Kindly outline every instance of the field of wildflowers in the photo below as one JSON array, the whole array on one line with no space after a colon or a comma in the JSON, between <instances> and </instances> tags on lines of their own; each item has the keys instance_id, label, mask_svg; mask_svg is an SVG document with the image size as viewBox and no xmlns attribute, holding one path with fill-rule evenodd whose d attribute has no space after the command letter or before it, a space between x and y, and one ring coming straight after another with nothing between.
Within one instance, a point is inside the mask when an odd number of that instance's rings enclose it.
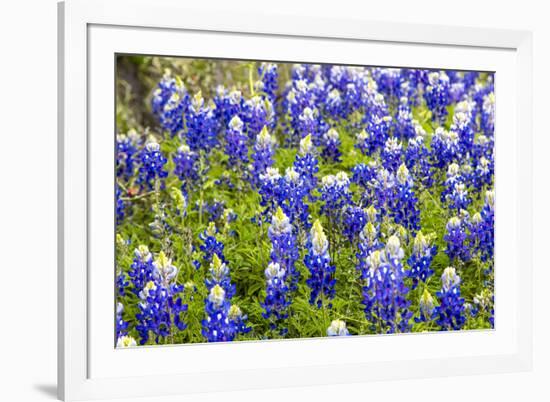
<instances>
[{"instance_id":1,"label":"field of wildflowers","mask_svg":"<svg viewBox=\"0 0 550 402\"><path fill-rule=\"evenodd\" d=\"M127 55L117 58L116 115L116 314L116 347L144 345L358 335L449 330L488 329L494 327L494 77L492 73L174 58Z\"/></svg>"}]
</instances>

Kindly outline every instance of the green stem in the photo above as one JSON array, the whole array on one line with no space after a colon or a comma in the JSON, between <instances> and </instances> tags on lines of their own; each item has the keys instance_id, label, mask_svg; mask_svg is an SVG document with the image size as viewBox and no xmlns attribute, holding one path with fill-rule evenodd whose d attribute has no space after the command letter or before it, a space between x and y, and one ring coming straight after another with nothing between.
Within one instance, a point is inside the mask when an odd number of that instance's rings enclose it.
<instances>
[{"instance_id":1,"label":"green stem","mask_svg":"<svg viewBox=\"0 0 550 402\"><path fill-rule=\"evenodd\" d=\"M248 77L250 90L251 96L255 96L254 84L253 80L253 76L255 64L256 63L252 62L249 65L249 72Z\"/></svg>"}]
</instances>

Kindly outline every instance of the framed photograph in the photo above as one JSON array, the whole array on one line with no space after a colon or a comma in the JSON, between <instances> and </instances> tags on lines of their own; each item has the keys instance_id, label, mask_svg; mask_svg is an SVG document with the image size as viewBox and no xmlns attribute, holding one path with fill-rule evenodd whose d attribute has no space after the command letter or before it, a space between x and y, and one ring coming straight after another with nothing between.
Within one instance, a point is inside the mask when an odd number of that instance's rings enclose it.
<instances>
[{"instance_id":1,"label":"framed photograph","mask_svg":"<svg viewBox=\"0 0 550 402\"><path fill-rule=\"evenodd\" d=\"M287 15L216 14L201 8L191 10L172 0L150 2L70 0L59 4L59 396L65 400L149 396L259 388L527 370L531 368L531 191L531 34L527 32L345 20L325 20Z\"/></svg>"}]
</instances>

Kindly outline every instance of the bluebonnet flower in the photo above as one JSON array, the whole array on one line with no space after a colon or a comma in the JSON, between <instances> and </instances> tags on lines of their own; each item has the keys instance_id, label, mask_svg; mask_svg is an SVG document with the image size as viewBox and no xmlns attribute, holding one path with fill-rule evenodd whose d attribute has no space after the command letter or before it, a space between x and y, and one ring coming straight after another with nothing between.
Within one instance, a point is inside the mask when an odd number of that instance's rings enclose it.
<instances>
[{"instance_id":1,"label":"bluebonnet flower","mask_svg":"<svg viewBox=\"0 0 550 402\"><path fill-rule=\"evenodd\" d=\"M482 291L474 296L473 301L476 307L475 309L475 313L478 314L480 313L488 315L489 322L492 328L494 328L494 293L489 289L482 289Z\"/></svg>"},{"instance_id":2,"label":"bluebonnet flower","mask_svg":"<svg viewBox=\"0 0 550 402\"><path fill-rule=\"evenodd\" d=\"M179 83L182 88L183 86L181 80L178 83L175 78L173 78L169 69L167 69L162 77L153 93L151 104L153 113L157 115L161 113L164 109L165 105L173 94L173 93L177 91Z\"/></svg>"},{"instance_id":3,"label":"bluebonnet flower","mask_svg":"<svg viewBox=\"0 0 550 402\"><path fill-rule=\"evenodd\" d=\"M233 341L237 333L237 328L234 320L230 319L229 314L231 306L230 302L226 297L226 292L220 285L216 284L209 290L209 294L205 301L205 309L206 317L202 322L202 334L208 342L220 342Z\"/></svg>"},{"instance_id":4,"label":"bluebonnet flower","mask_svg":"<svg viewBox=\"0 0 550 402\"><path fill-rule=\"evenodd\" d=\"M296 238L295 230L290 221L289 217L287 217L281 207L277 207L277 211L273 214L270 227L268 229L268 236L272 243L271 256L272 261L279 264L281 269L285 272L285 280L292 291L296 289L300 277L300 273L297 269L295 265L299 255Z\"/></svg>"},{"instance_id":5,"label":"bluebonnet flower","mask_svg":"<svg viewBox=\"0 0 550 402\"><path fill-rule=\"evenodd\" d=\"M237 115L243 120L245 119L245 112L244 110L245 100L242 95L241 91L234 89L228 92L223 85L216 86L216 94L213 101L215 106L213 110L217 124L217 129L222 133L225 131L231 119Z\"/></svg>"},{"instance_id":6,"label":"bluebonnet flower","mask_svg":"<svg viewBox=\"0 0 550 402\"><path fill-rule=\"evenodd\" d=\"M392 124L392 118L388 115L380 117L376 115L371 115L367 121L367 128L356 135L356 147L361 150L361 152L368 156L372 155L383 148L389 136Z\"/></svg>"},{"instance_id":7,"label":"bluebonnet flower","mask_svg":"<svg viewBox=\"0 0 550 402\"><path fill-rule=\"evenodd\" d=\"M463 179L464 185L465 183L466 188L471 188L476 186L474 184L476 180L475 176L475 172L470 162L470 160L466 159L462 166L460 168L460 173Z\"/></svg>"},{"instance_id":8,"label":"bluebonnet flower","mask_svg":"<svg viewBox=\"0 0 550 402\"><path fill-rule=\"evenodd\" d=\"M117 179L127 182L133 177L138 163L138 148L140 144L139 136L135 130L131 130L126 134L119 134L116 138L116 169Z\"/></svg>"},{"instance_id":9,"label":"bluebonnet flower","mask_svg":"<svg viewBox=\"0 0 550 402\"><path fill-rule=\"evenodd\" d=\"M365 285L363 289L363 303L365 307L366 318L371 321L376 321L380 331L389 333L410 331L410 320L412 313L409 309L410 303L407 299L408 289L405 285L404 280L406 276L402 263L404 253L397 236L393 235L389 238L385 248L381 250L375 250L367 257L366 262L367 271L365 277Z\"/></svg>"},{"instance_id":10,"label":"bluebonnet flower","mask_svg":"<svg viewBox=\"0 0 550 402\"><path fill-rule=\"evenodd\" d=\"M253 98L245 102L244 107L244 120L246 124L246 130L248 134L249 142L252 142L265 126L269 127L270 129L274 129L275 127L274 113L273 106L270 100L255 95Z\"/></svg>"},{"instance_id":11,"label":"bluebonnet flower","mask_svg":"<svg viewBox=\"0 0 550 402\"><path fill-rule=\"evenodd\" d=\"M281 194L280 205L285 213L289 218L292 224L299 229L310 227L309 218L309 206L305 202L306 197L309 195L308 188L304 186L304 182L297 171L293 168L287 168L283 181L283 193Z\"/></svg>"},{"instance_id":12,"label":"bluebonnet flower","mask_svg":"<svg viewBox=\"0 0 550 402\"><path fill-rule=\"evenodd\" d=\"M178 149L173 159L174 163L174 173L182 182L182 189L186 194L199 179L199 165L198 154L190 149L186 144L182 144Z\"/></svg>"},{"instance_id":13,"label":"bluebonnet flower","mask_svg":"<svg viewBox=\"0 0 550 402\"><path fill-rule=\"evenodd\" d=\"M216 226L214 222L209 222L208 227L198 236L202 242L200 249L202 253L202 257L205 265L210 264L214 255L224 260L223 254L224 246L222 242L218 241L216 237L217 233ZM196 269L200 269L200 261L195 261L194 264Z\"/></svg>"},{"instance_id":14,"label":"bluebonnet flower","mask_svg":"<svg viewBox=\"0 0 550 402\"><path fill-rule=\"evenodd\" d=\"M366 259L375 251L383 248L383 244L379 241L379 233L377 227L373 221L369 221L363 228L359 236L359 241L358 246L359 250L356 255L358 262L357 269L362 279L367 279L368 275L369 266Z\"/></svg>"},{"instance_id":15,"label":"bluebonnet flower","mask_svg":"<svg viewBox=\"0 0 550 402\"><path fill-rule=\"evenodd\" d=\"M201 205L198 199L195 206L195 210L202 210L202 212L208 216L210 221L218 221L222 217L225 207L225 202L217 200L215 197L212 201L203 201Z\"/></svg>"},{"instance_id":16,"label":"bluebonnet flower","mask_svg":"<svg viewBox=\"0 0 550 402\"><path fill-rule=\"evenodd\" d=\"M467 191L465 183L456 183L453 188L450 194L447 195L447 200L449 204L449 209L455 209L459 211L466 209L471 202L470 198Z\"/></svg>"},{"instance_id":17,"label":"bluebonnet flower","mask_svg":"<svg viewBox=\"0 0 550 402\"><path fill-rule=\"evenodd\" d=\"M264 174L260 174L260 184L259 193L261 197L260 205L264 207L264 216L268 217L274 213L277 206L278 206L283 202L284 198L285 184L284 179L277 168L268 167Z\"/></svg>"},{"instance_id":18,"label":"bluebonnet flower","mask_svg":"<svg viewBox=\"0 0 550 402\"><path fill-rule=\"evenodd\" d=\"M322 120L319 112L317 108L308 106L304 108L298 118L296 130L300 138L304 138L306 135L311 134L312 136L313 143L317 146L321 145L322 141L322 136L326 129L326 124Z\"/></svg>"},{"instance_id":19,"label":"bluebonnet flower","mask_svg":"<svg viewBox=\"0 0 550 402\"><path fill-rule=\"evenodd\" d=\"M288 308L290 305L289 287L286 282L286 272L279 263L271 262L265 270L266 286L266 296L264 302L260 304L264 311L261 316L270 321L270 328L274 330L278 329L281 335L285 335L288 329L284 327L284 322L288 317Z\"/></svg>"},{"instance_id":20,"label":"bluebonnet flower","mask_svg":"<svg viewBox=\"0 0 550 402\"><path fill-rule=\"evenodd\" d=\"M397 100L401 92L401 85L403 81L401 74L401 70L393 68L383 68L381 69L375 69L374 74L379 92L387 96L388 99L393 100ZM392 103L394 105L396 104Z\"/></svg>"},{"instance_id":21,"label":"bluebonnet flower","mask_svg":"<svg viewBox=\"0 0 550 402\"><path fill-rule=\"evenodd\" d=\"M472 149L472 158L475 164L479 163L479 160L482 156L491 161L492 161L493 157L493 153L494 141L490 138L484 135L479 135L474 139L474 143Z\"/></svg>"},{"instance_id":22,"label":"bluebonnet flower","mask_svg":"<svg viewBox=\"0 0 550 402\"><path fill-rule=\"evenodd\" d=\"M494 161L491 154L490 159L489 159L482 155L478 160L475 169L475 175L473 175L474 180L473 181L476 189L481 190L485 185L489 185L493 182L494 166Z\"/></svg>"},{"instance_id":23,"label":"bluebonnet flower","mask_svg":"<svg viewBox=\"0 0 550 402\"><path fill-rule=\"evenodd\" d=\"M430 321L434 318L435 308L434 299L426 287L423 292L420 298L419 303L419 317L415 317L414 319L417 323Z\"/></svg>"},{"instance_id":24,"label":"bluebonnet flower","mask_svg":"<svg viewBox=\"0 0 550 402\"><path fill-rule=\"evenodd\" d=\"M471 151L473 144L475 135L473 126L472 117L471 113L464 111L457 111L453 116L452 122L450 130L458 135L462 154L466 154Z\"/></svg>"},{"instance_id":25,"label":"bluebonnet flower","mask_svg":"<svg viewBox=\"0 0 550 402\"><path fill-rule=\"evenodd\" d=\"M278 89L278 69L277 64L271 63L261 63L258 68L258 73L260 80L261 85L258 89L266 95L270 99L272 103L275 101L276 93Z\"/></svg>"},{"instance_id":26,"label":"bluebonnet flower","mask_svg":"<svg viewBox=\"0 0 550 402\"><path fill-rule=\"evenodd\" d=\"M144 288L145 284L153 279L154 272L153 257L146 245L139 245L134 251L134 258L128 273L132 285L132 291L137 295Z\"/></svg>"},{"instance_id":27,"label":"bluebonnet flower","mask_svg":"<svg viewBox=\"0 0 550 402\"><path fill-rule=\"evenodd\" d=\"M332 65L334 66L330 66L329 76L329 80L332 85L339 90L343 91L347 85L351 82L351 69L342 66L336 65Z\"/></svg>"},{"instance_id":28,"label":"bluebonnet flower","mask_svg":"<svg viewBox=\"0 0 550 402\"><path fill-rule=\"evenodd\" d=\"M449 90L449 98L451 102L455 103L459 101L462 99L466 92L465 86L463 82L451 82Z\"/></svg>"},{"instance_id":29,"label":"bluebonnet flower","mask_svg":"<svg viewBox=\"0 0 550 402\"><path fill-rule=\"evenodd\" d=\"M225 293L225 298L230 299L235 295L236 289L234 284L232 284L230 274L229 268L225 262L219 256L215 252L212 256L207 278L205 279L205 283L208 290L212 289L214 286L219 285L224 289Z\"/></svg>"},{"instance_id":30,"label":"bluebonnet flower","mask_svg":"<svg viewBox=\"0 0 550 402\"><path fill-rule=\"evenodd\" d=\"M348 336L349 334L346 324L344 321L337 319L338 320L333 320L330 325L327 329L327 336Z\"/></svg>"},{"instance_id":31,"label":"bluebonnet flower","mask_svg":"<svg viewBox=\"0 0 550 402\"><path fill-rule=\"evenodd\" d=\"M177 274L177 268L173 266L170 259L161 251L157 259L153 264L154 268L152 280L148 281L139 293L140 301L139 306L139 311L136 315L137 324L136 329L140 335L140 344L146 344L153 335L155 343L159 343L161 339L173 335L173 327L179 330L187 328L183 318L188 306L182 302L181 293L183 290L183 286L177 285L175 281Z\"/></svg>"},{"instance_id":32,"label":"bluebonnet flower","mask_svg":"<svg viewBox=\"0 0 550 402\"><path fill-rule=\"evenodd\" d=\"M159 83L153 94L152 101L152 106L153 112L158 118L162 129L169 132L171 136L180 135L185 129L184 115L188 110L190 102L190 98L184 85L179 77L172 78L168 72Z\"/></svg>"},{"instance_id":33,"label":"bluebonnet flower","mask_svg":"<svg viewBox=\"0 0 550 402\"><path fill-rule=\"evenodd\" d=\"M483 97L482 111L481 116L481 129L487 137L493 137L494 133L495 115L495 95L493 91Z\"/></svg>"},{"instance_id":34,"label":"bluebonnet flower","mask_svg":"<svg viewBox=\"0 0 550 402\"><path fill-rule=\"evenodd\" d=\"M470 244L474 252L478 254L482 261L491 261L494 254L494 190L488 190L486 193L485 202L483 207L481 213L474 214L470 228Z\"/></svg>"},{"instance_id":35,"label":"bluebonnet flower","mask_svg":"<svg viewBox=\"0 0 550 402\"><path fill-rule=\"evenodd\" d=\"M240 307L236 304L232 304L229 310L229 318L234 324L237 334L245 334L251 331L253 329L247 325L248 316L241 311Z\"/></svg>"},{"instance_id":36,"label":"bluebonnet flower","mask_svg":"<svg viewBox=\"0 0 550 402\"><path fill-rule=\"evenodd\" d=\"M376 164L375 162L372 162L368 164L359 163L352 168L352 176L351 181L361 187L365 190L369 189L370 184L375 180L377 175Z\"/></svg>"},{"instance_id":37,"label":"bluebonnet flower","mask_svg":"<svg viewBox=\"0 0 550 402\"><path fill-rule=\"evenodd\" d=\"M407 229L414 231L419 230L420 216L420 212L416 205L418 201L413 190L414 182L405 164L403 162L395 174L395 193L392 199L390 217L391 215L396 223L402 225Z\"/></svg>"},{"instance_id":38,"label":"bluebonnet flower","mask_svg":"<svg viewBox=\"0 0 550 402\"><path fill-rule=\"evenodd\" d=\"M195 94L185 115L186 127L186 141L192 151L199 152L202 150L207 153L218 144L217 133L217 123L216 116L214 111L216 106L212 103L206 106L201 91Z\"/></svg>"},{"instance_id":39,"label":"bluebonnet flower","mask_svg":"<svg viewBox=\"0 0 550 402\"><path fill-rule=\"evenodd\" d=\"M226 134L226 140L225 151L229 158L229 166L234 169L238 170L248 163L248 156L247 137L245 133L243 132L244 124L240 118L236 114L229 123Z\"/></svg>"},{"instance_id":40,"label":"bluebonnet flower","mask_svg":"<svg viewBox=\"0 0 550 402\"><path fill-rule=\"evenodd\" d=\"M389 111L388 105L386 104L384 96L377 91L375 81L368 81L365 91L364 101L366 112L363 123L369 124L369 122L373 122L385 120L386 127L389 131L390 124L392 120Z\"/></svg>"},{"instance_id":41,"label":"bluebonnet flower","mask_svg":"<svg viewBox=\"0 0 550 402\"><path fill-rule=\"evenodd\" d=\"M457 274L455 268L451 267L447 267L444 271L441 278L442 286L441 290L437 294L440 304L435 309L436 322L441 328L441 330L459 330L463 328L466 320L465 313L464 300L461 296L460 284L461 280Z\"/></svg>"},{"instance_id":42,"label":"bluebonnet flower","mask_svg":"<svg viewBox=\"0 0 550 402\"><path fill-rule=\"evenodd\" d=\"M455 163L451 163L447 170L447 177L445 181L445 187L441 194L441 200L448 203L449 209L459 211L467 209L472 200L468 195L468 193L465 182L465 179L461 173L460 167Z\"/></svg>"},{"instance_id":43,"label":"bluebonnet flower","mask_svg":"<svg viewBox=\"0 0 550 402\"><path fill-rule=\"evenodd\" d=\"M464 179L461 174L460 166L456 163L452 162L447 168L446 177L443 190L440 198L442 202L446 202L449 196L453 191L456 184L460 184L464 182Z\"/></svg>"},{"instance_id":44,"label":"bluebonnet flower","mask_svg":"<svg viewBox=\"0 0 550 402\"><path fill-rule=\"evenodd\" d=\"M311 230L307 245L308 252L304 259L304 263L309 270L311 276L305 281L310 289L310 304L315 305L319 308L324 307L332 308L332 304L329 301L333 299L335 295L335 286L336 280L334 276L336 268L331 262L328 250L329 244L320 221L316 219Z\"/></svg>"},{"instance_id":45,"label":"bluebonnet flower","mask_svg":"<svg viewBox=\"0 0 550 402\"><path fill-rule=\"evenodd\" d=\"M470 251L467 243L466 224L465 220L455 216L455 217L450 218L446 226L447 233L445 234L444 239L447 243L446 253L452 261L460 260L461 261L466 262L470 260Z\"/></svg>"},{"instance_id":46,"label":"bluebonnet flower","mask_svg":"<svg viewBox=\"0 0 550 402\"><path fill-rule=\"evenodd\" d=\"M316 175L318 172L318 161L315 154L315 150L310 133L307 136L300 140L300 145L294 164L294 169L300 176L302 180L304 188L307 193L310 200L313 200L311 193L317 186L317 179Z\"/></svg>"},{"instance_id":47,"label":"bluebonnet flower","mask_svg":"<svg viewBox=\"0 0 550 402\"><path fill-rule=\"evenodd\" d=\"M260 187L261 181L260 176L265 174L267 168L271 167L274 162L274 156L276 140L268 131L267 126L264 126L261 132L257 136L255 145L254 145L252 157L253 161L251 171L252 176L251 181L255 187Z\"/></svg>"},{"instance_id":48,"label":"bluebonnet flower","mask_svg":"<svg viewBox=\"0 0 550 402\"><path fill-rule=\"evenodd\" d=\"M382 158L382 163L385 168L391 172L395 172L401 164L402 154L402 145L400 141L395 137L391 137L386 140L381 156Z\"/></svg>"},{"instance_id":49,"label":"bluebonnet flower","mask_svg":"<svg viewBox=\"0 0 550 402\"><path fill-rule=\"evenodd\" d=\"M160 146L157 142L149 141L142 150L139 157L140 162L139 173L137 183L143 188L159 190L164 184L159 181L166 177L168 173L165 169L165 167L167 160L163 155L160 149ZM159 187L157 189L157 182L159 183Z\"/></svg>"},{"instance_id":50,"label":"bluebonnet flower","mask_svg":"<svg viewBox=\"0 0 550 402\"><path fill-rule=\"evenodd\" d=\"M445 122L447 115L447 106L449 105L450 101L449 93L450 85L449 79L445 72L441 71L442 72L433 71L428 74L427 79L427 84L425 88L424 95L427 105L432 112L432 120L441 124Z\"/></svg>"},{"instance_id":51,"label":"bluebonnet flower","mask_svg":"<svg viewBox=\"0 0 550 402\"><path fill-rule=\"evenodd\" d=\"M359 239L361 231L362 231L366 224L368 219L366 211L362 208L358 206L352 205L347 205L343 212L343 229L342 233L344 234L351 244L355 244L358 239Z\"/></svg>"},{"instance_id":52,"label":"bluebonnet flower","mask_svg":"<svg viewBox=\"0 0 550 402\"><path fill-rule=\"evenodd\" d=\"M458 134L453 131L448 131L441 127L438 127L433 135L431 145L431 155L434 167L442 168L455 161L460 160L462 156L461 151Z\"/></svg>"},{"instance_id":53,"label":"bluebonnet flower","mask_svg":"<svg viewBox=\"0 0 550 402\"><path fill-rule=\"evenodd\" d=\"M334 162L340 162L341 158L341 153L339 149L340 144L341 144L338 132L333 128L332 128L323 135L322 142L324 147L321 156L326 160Z\"/></svg>"},{"instance_id":54,"label":"bluebonnet flower","mask_svg":"<svg viewBox=\"0 0 550 402\"><path fill-rule=\"evenodd\" d=\"M124 335L118 338L117 339L116 347L119 348L135 347L137 344L136 340L131 336L125 335Z\"/></svg>"},{"instance_id":55,"label":"bluebonnet flower","mask_svg":"<svg viewBox=\"0 0 550 402\"><path fill-rule=\"evenodd\" d=\"M342 98L338 89L335 88L328 92L324 105L325 110L328 115L335 120L338 120L345 117L345 111L344 106Z\"/></svg>"},{"instance_id":56,"label":"bluebonnet flower","mask_svg":"<svg viewBox=\"0 0 550 402\"><path fill-rule=\"evenodd\" d=\"M382 214L387 214L391 208L395 201L396 192L395 188L397 184L395 175L383 167L378 169L376 177L372 182L373 191L374 205L379 209Z\"/></svg>"},{"instance_id":57,"label":"bluebonnet flower","mask_svg":"<svg viewBox=\"0 0 550 402\"><path fill-rule=\"evenodd\" d=\"M429 237L424 236L420 230L415 237L413 247L413 251L407 262L410 267L409 275L412 279L412 289L415 289L420 281L425 283L434 273L434 271L431 267L433 259L437 253L437 246L431 244Z\"/></svg>"},{"instance_id":58,"label":"bluebonnet flower","mask_svg":"<svg viewBox=\"0 0 550 402\"><path fill-rule=\"evenodd\" d=\"M120 186L116 186L115 192L116 202L116 224L118 225L122 223L124 219L125 215L126 206L125 201L121 199L122 193L119 187Z\"/></svg>"},{"instance_id":59,"label":"bluebonnet flower","mask_svg":"<svg viewBox=\"0 0 550 402\"><path fill-rule=\"evenodd\" d=\"M360 109L362 105L361 93L353 82L349 82L345 87L343 93L343 109L342 109L344 117L346 117L353 113L356 110Z\"/></svg>"},{"instance_id":60,"label":"bluebonnet flower","mask_svg":"<svg viewBox=\"0 0 550 402\"><path fill-rule=\"evenodd\" d=\"M117 340L121 338L122 336L126 336L128 333L127 328L128 330L129 324L129 323L123 319L124 306L121 302L117 302L116 309L116 324L115 322L116 330L116 334ZM132 345L135 346L137 345Z\"/></svg>"},{"instance_id":61,"label":"bluebonnet flower","mask_svg":"<svg viewBox=\"0 0 550 402\"><path fill-rule=\"evenodd\" d=\"M424 142L424 137L418 134L416 137L409 139L407 148L405 152L404 160L407 167L410 171L416 182L430 188L433 184L433 176L429 159L429 151Z\"/></svg>"},{"instance_id":62,"label":"bluebonnet flower","mask_svg":"<svg viewBox=\"0 0 550 402\"><path fill-rule=\"evenodd\" d=\"M313 134L314 141L317 145L322 132L321 128L325 128L319 126L319 115L318 111L314 111L314 105L315 95L313 90L313 86L303 79L297 79L292 81L292 85L288 91L283 102L283 109L286 113L286 131L288 135L286 141L288 145L296 145L300 139L304 137L308 134Z\"/></svg>"},{"instance_id":63,"label":"bluebonnet flower","mask_svg":"<svg viewBox=\"0 0 550 402\"><path fill-rule=\"evenodd\" d=\"M246 324L246 317L237 305L231 305L231 300L235 293L235 285L231 283L230 273L227 264L216 254L214 254L209 269L209 275L205 280L205 284L209 293L205 303L205 309L206 317L202 322L202 333L208 342L231 341L240 333L246 333L251 330Z\"/></svg>"},{"instance_id":64,"label":"bluebonnet flower","mask_svg":"<svg viewBox=\"0 0 550 402\"><path fill-rule=\"evenodd\" d=\"M327 175L322 178L321 187L321 198L323 202L321 209L321 213L329 217L333 222L337 224L339 223L341 214L343 207L349 203L351 199L351 195L349 187L350 185L350 180L345 172L341 171L335 175Z\"/></svg>"},{"instance_id":65,"label":"bluebonnet flower","mask_svg":"<svg viewBox=\"0 0 550 402\"><path fill-rule=\"evenodd\" d=\"M412 113L408 104L408 98L402 97L400 100L400 104L397 113L394 124L394 134L401 139L407 140L415 137L416 133L415 124Z\"/></svg>"}]
</instances>

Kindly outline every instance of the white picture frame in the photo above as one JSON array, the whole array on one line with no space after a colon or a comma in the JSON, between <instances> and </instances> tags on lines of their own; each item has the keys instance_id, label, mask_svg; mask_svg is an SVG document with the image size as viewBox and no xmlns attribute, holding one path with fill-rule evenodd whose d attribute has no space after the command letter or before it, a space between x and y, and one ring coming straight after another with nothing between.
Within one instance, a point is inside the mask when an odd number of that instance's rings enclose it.
<instances>
[{"instance_id":1,"label":"white picture frame","mask_svg":"<svg viewBox=\"0 0 550 402\"><path fill-rule=\"evenodd\" d=\"M532 319L531 315L532 243L532 118L532 37L530 32L487 29L374 22L359 19L327 20L290 15L220 14L196 6L191 10L178 0L69 0L59 4L59 190L59 246L58 393L62 400L168 395L172 394L304 385L530 370L532 362ZM355 53L354 49L369 50L370 64L431 66L494 70L503 83L497 91L497 116L497 178L496 193L502 202L497 208L496 265L507 268L496 274L503 290L496 293L497 325L493 332L481 332L364 337L245 343L235 345L193 345L118 351L104 339L112 339L112 329L102 318L110 305L100 303L94 295L114 286L95 267L102 259L108 265L113 251L96 246L112 225L110 204L104 204L103 190L114 188L108 183L111 166L100 161L111 158L112 149L102 151L102 141L112 144L114 99L108 100L112 70L107 69L110 58L118 52L213 57L252 57L294 61L338 61L343 64L368 61ZM167 366L143 371L138 362L164 360L169 354L194 363L195 371ZM239 361L231 366L204 364L216 356L223 356L223 361ZM431 356L421 347L428 344L441 345ZM181 47L183 42L199 44L201 48ZM446 59L436 62L429 56L437 53ZM418 65L418 54L423 56L429 65ZM403 353L391 355L385 352L390 348ZM321 49L330 49L330 54L321 55ZM180 42L177 38L194 39ZM455 349L444 350L447 344Z\"/></svg>"}]
</instances>

